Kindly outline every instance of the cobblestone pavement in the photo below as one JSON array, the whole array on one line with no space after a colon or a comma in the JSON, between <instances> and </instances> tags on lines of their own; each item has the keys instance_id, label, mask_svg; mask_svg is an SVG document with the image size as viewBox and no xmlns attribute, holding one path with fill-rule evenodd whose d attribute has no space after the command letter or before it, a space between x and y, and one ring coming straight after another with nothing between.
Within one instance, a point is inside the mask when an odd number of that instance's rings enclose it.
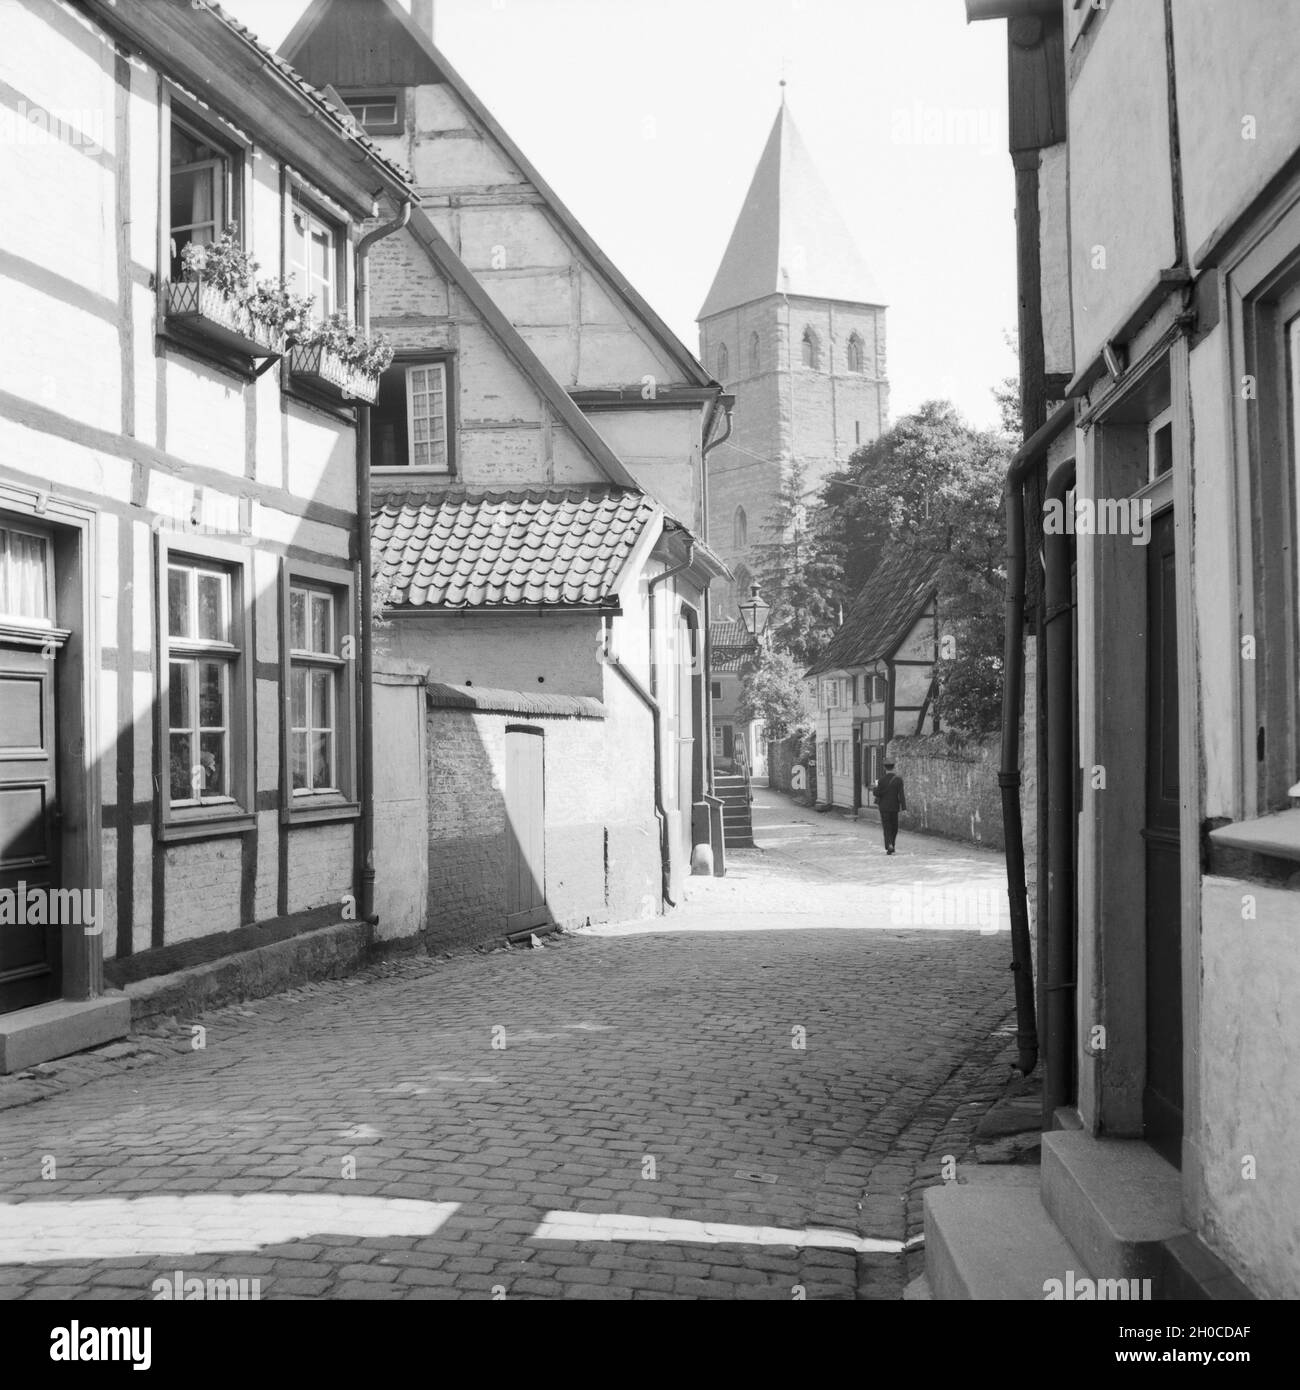
<instances>
[{"instance_id":1,"label":"cobblestone pavement","mask_svg":"<svg viewBox=\"0 0 1300 1390\"><path fill-rule=\"evenodd\" d=\"M689 901L666 920L595 929L549 941L544 949L392 961L353 977L205 1015L201 1050L190 1047L190 1021L93 1065L83 1058L62 1090L55 1070L11 1082L29 1088L0 1117L0 1295L29 1298L150 1298L215 1279L257 1279L261 1298L897 1298L917 1263L920 1188L937 1179L941 1158L965 1154L976 1121L1004 1088L1012 997L1006 924L899 921L925 908L975 902L998 883L996 855L921 837L900 835L898 855L887 861L867 826L807 812L760 791L756 820L760 849L735 853L725 879L692 880Z\"/></svg>"}]
</instances>

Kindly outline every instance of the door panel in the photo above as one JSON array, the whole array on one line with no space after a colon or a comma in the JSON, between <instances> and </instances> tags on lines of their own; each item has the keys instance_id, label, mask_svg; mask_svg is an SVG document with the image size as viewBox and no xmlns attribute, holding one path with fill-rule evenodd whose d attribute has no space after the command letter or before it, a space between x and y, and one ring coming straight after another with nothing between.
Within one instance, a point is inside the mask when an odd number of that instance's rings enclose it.
<instances>
[{"instance_id":1,"label":"door panel","mask_svg":"<svg viewBox=\"0 0 1300 1390\"><path fill-rule=\"evenodd\" d=\"M545 924L550 920L545 901L545 813L543 739L540 731L509 729L506 734L506 781L505 798L507 829L507 931L517 931Z\"/></svg>"},{"instance_id":2,"label":"door panel","mask_svg":"<svg viewBox=\"0 0 1300 1390\"><path fill-rule=\"evenodd\" d=\"M1148 655L1147 664L1147 744L1145 842L1146 874L1146 1084L1143 1101L1144 1132L1149 1143L1175 1166L1180 1165L1183 1095L1180 863L1181 859L1178 724L1178 662L1175 614L1175 560L1173 514L1167 511L1153 521L1147 559Z\"/></svg>"},{"instance_id":3,"label":"door panel","mask_svg":"<svg viewBox=\"0 0 1300 1390\"><path fill-rule=\"evenodd\" d=\"M47 916L51 890L59 886L55 716L55 657L36 648L0 646L0 895L0 1013L40 1004L59 995L61 987L61 927L24 920L31 915Z\"/></svg>"}]
</instances>

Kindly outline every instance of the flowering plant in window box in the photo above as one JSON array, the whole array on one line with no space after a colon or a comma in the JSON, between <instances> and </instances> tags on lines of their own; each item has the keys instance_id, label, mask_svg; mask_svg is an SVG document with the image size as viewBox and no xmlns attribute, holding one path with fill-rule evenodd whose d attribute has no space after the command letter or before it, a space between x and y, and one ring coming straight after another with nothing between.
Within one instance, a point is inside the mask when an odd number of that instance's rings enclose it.
<instances>
[{"instance_id":1,"label":"flowering plant in window box","mask_svg":"<svg viewBox=\"0 0 1300 1390\"><path fill-rule=\"evenodd\" d=\"M393 360L393 347L382 335L368 336L343 313L338 311L296 333L291 351L290 367L293 374L343 397L371 403L376 399L380 377Z\"/></svg>"},{"instance_id":2,"label":"flowering plant in window box","mask_svg":"<svg viewBox=\"0 0 1300 1390\"><path fill-rule=\"evenodd\" d=\"M292 296L282 281L257 280L258 263L239 245L234 224L227 227L218 241L211 244L189 243L180 254L185 278L168 286L167 316L230 349L258 358L281 355L285 336L303 320L311 301Z\"/></svg>"}]
</instances>

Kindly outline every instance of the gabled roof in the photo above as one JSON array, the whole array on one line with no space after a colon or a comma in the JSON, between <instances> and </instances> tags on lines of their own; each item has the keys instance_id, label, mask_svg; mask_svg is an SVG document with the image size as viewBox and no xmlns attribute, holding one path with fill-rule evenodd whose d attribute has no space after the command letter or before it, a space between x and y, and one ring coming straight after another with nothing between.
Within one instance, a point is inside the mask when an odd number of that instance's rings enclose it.
<instances>
[{"instance_id":1,"label":"gabled roof","mask_svg":"<svg viewBox=\"0 0 1300 1390\"><path fill-rule=\"evenodd\" d=\"M739 216L711 288L698 315L699 320L777 293L882 306L884 302L853 236L836 207L783 101L756 169Z\"/></svg>"},{"instance_id":2,"label":"gabled roof","mask_svg":"<svg viewBox=\"0 0 1300 1390\"><path fill-rule=\"evenodd\" d=\"M490 492L453 489L439 493L395 492L376 497L371 519L374 562L379 584L392 586L391 605L395 607L498 610L515 607L616 608L619 576L641 533L660 510L641 492L607 487L559 487L524 491Z\"/></svg>"},{"instance_id":3,"label":"gabled roof","mask_svg":"<svg viewBox=\"0 0 1300 1390\"><path fill-rule=\"evenodd\" d=\"M887 550L819 660L805 672L807 676L868 665L893 655L931 599L942 557L894 545Z\"/></svg>"},{"instance_id":4,"label":"gabled roof","mask_svg":"<svg viewBox=\"0 0 1300 1390\"><path fill-rule=\"evenodd\" d=\"M445 83L541 198L553 216L605 279L611 289L643 323L689 383L700 386L716 386L706 369L622 274L531 163L489 110L397 0L363 0L367 12L380 7L396 22L428 66L428 78ZM280 47L283 54L292 61L333 6L344 3L352 11L352 0L314 0Z\"/></svg>"},{"instance_id":5,"label":"gabled roof","mask_svg":"<svg viewBox=\"0 0 1300 1390\"><path fill-rule=\"evenodd\" d=\"M422 208L413 205L409 223L409 231L439 270L456 285L518 368L530 379L597 466L614 484L635 490L638 483L603 437L552 374L441 234Z\"/></svg>"}]
</instances>

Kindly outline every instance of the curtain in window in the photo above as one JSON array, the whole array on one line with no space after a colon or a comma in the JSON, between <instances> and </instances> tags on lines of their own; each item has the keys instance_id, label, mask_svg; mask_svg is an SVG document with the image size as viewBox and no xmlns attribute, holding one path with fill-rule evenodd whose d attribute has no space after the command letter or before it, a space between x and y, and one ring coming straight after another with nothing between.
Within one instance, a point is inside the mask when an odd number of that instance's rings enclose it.
<instances>
[{"instance_id":1,"label":"curtain in window","mask_svg":"<svg viewBox=\"0 0 1300 1390\"><path fill-rule=\"evenodd\" d=\"M47 560L47 543L44 538L20 532L0 530L0 611L10 616L44 621L51 617L48 608Z\"/></svg>"}]
</instances>

